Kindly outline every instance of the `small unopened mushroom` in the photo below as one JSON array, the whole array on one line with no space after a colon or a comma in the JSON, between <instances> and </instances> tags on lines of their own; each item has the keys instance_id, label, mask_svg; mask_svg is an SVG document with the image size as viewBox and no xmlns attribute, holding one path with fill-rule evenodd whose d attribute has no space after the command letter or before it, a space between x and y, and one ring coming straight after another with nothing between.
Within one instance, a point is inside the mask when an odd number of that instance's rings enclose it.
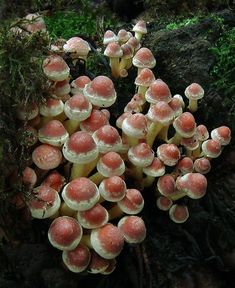
<instances>
[{"instance_id":1,"label":"small unopened mushroom","mask_svg":"<svg viewBox=\"0 0 235 288\"><path fill-rule=\"evenodd\" d=\"M146 22L143 20L139 20L135 25L132 30L133 31L135 32L135 38L140 41L143 35L147 33Z\"/></svg>"},{"instance_id":2,"label":"small unopened mushroom","mask_svg":"<svg viewBox=\"0 0 235 288\"><path fill-rule=\"evenodd\" d=\"M107 223L107 224L99 228L91 230L91 236L90 238L91 244L95 251L102 257L106 259L112 259L118 256L122 250L123 249L124 241L124 236L121 230L117 227L110 223Z\"/></svg>"},{"instance_id":3,"label":"small unopened mushroom","mask_svg":"<svg viewBox=\"0 0 235 288\"><path fill-rule=\"evenodd\" d=\"M186 222L189 216L189 214L187 206L185 205L173 204L169 210L169 215L171 220L176 223L182 223Z\"/></svg>"},{"instance_id":4,"label":"small unopened mushroom","mask_svg":"<svg viewBox=\"0 0 235 288\"><path fill-rule=\"evenodd\" d=\"M67 216L61 216L57 218L51 223L51 224L48 231L48 238L53 247L54 247L60 250L71 250L75 249L80 242L83 233L81 225L79 224L77 220L71 217Z\"/></svg>"},{"instance_id":5,"label":"small unopened mushroom","mask_svg":"<svg viewBox=\"0 0 235 288\"><path fill-rule=\"evenodd\" d=\"M62 256L63 262L69 270L75 273L79 273L83 271L88 267L91 257L90 251L88 247L82 244L78 244L78 246L74 249L69 251L65 250L63 251Z\"/></svg>"},{"instance_id":6,"label":"small unopened mushroom","mask_svg":"<svg viewBox=\"0 0 235 288\"><path fill-rule=\"evenodd\" d=\"M118 176L113 176L106 179L105 179L100 183L99 188L100 195L107 201L113 202L117 202L121 200L125 197L126 193L127 190L125 181L120 177Z\"/></svg>"},{"instance_id":7,"label":"small unopened mushroom","mask_svg":"<svg viewBox=\"0 0 235 288\"><path fill-rule=\"evenodd\" d=\"M97 274L102 272L106 270L108 268L109 264L109 260L102 257L93 250L91 250L91 259L88 268L88 272L93 274Z\"/></svg>"},{"instance_id":8,"label":"small unopened mushroom","mask_svg":"<svg viewBox=\"0 0 235 288\"><path fill-rule=\"evenodd\" d=\"M231 137L231 131L229 127L225 126L221 126L217 128L216 128L211 131L211 138L216 141L220 143L223 146L228 145L230 143Z\"/></svg>"},{"instance_id":9,"label":"small unopened mushroom","mask_svg":"<svg viewBox=\"0 0 235 288\"><path fill-rule=\"evenodd\" d=\"M123 232L124 238L127 243L139 243L143 242L146 236L146 229L144 221L140 217L133 215L135 216L126 216L120 219L118 223L118 228Z\"/></svg>"},{"instance_id":10,"label":"small unopened mushroom","mask_svg":"<svg viewBox=\"0 0 235 288\"><path fill-rule=\"evenodd\" d=\"M189 99L189 103L188 108L191 112L195 112L197 110L198 106L197 101L202 98L203 98L204 94L204 90L203 89L200 85L196 83L192 83L186 88L185 92L185 96Z\"/></svg>"}]
</instances>

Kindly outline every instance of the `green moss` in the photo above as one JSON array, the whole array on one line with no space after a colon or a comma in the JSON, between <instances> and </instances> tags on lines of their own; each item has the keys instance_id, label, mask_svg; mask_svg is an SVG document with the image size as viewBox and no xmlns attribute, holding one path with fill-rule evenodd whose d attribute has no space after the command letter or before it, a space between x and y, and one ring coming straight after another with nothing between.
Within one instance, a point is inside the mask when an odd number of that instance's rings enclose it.
<instances>
[{"instance_id":1,"label":"green moss","mask_svg":"<svg viewBox=\"0 0 235 288\"><path fill-rule=\"evenodd\" d=\"M199 22L199 17L197 16L193 16L195 17L183 19L181 20L177 20L174 22L167 24L166 27L167 30L174 30L180 28L185 27L189 25L195 24Z\"/></svg>"}]
</instances>

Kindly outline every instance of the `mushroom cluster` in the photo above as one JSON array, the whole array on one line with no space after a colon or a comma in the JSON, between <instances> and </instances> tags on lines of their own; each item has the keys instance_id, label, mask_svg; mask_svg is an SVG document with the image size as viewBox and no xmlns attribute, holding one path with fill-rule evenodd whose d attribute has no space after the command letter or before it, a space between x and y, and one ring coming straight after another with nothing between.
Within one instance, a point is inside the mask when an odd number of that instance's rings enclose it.
<instances>
[{"instance_id":1,"label":"mushroom cluster","mask_svg":"<svg viewBox=\"0 0 235 288\"><path fill-rule=\"evenodd\" d=\"M86 62L90 44L78 37L73 37L57 50L54 46L52 53L44 60L42 68L50 83L51 98L45 100L44 104L39 107L33 106L29 113L19 106L18 118L27 122L25 128L30 136L27 146L32 150L31 164L23 171L23 181L32 191L33 196L27 203L33 217L41 219L48 218L52 219L47 238L53 246L62 251L62 260L69 270L77 273L86 270L91 273L110 274L115 268L116 258L122 250L124 243L140 243L145 239L146 231L144 221L137 215L144 208L144 200L141 192L151 186L156 192L158 208L169 213L169 217L176 223L184 223L189 216L188 207L180 200L184 197L199 199L205 195L207 186L206 174L210 171L212 159L219 156L224 146L230 143L231 131L226 125L216 128L209 133L205 125L197 125L193 114L197 109L197 101L204 96L203 88L197 83L190 84L185 91L186 100L179 94L172 96L170 89L164 81L156 78L151 69L155 66L156 62L150 50L144 47L140 48L141 35L147 33L145 21L139 21L133 29L135 35L122 29L116 34L109 30L104 34L105 55L110 58L110 64L113 78L128 76L127 70L133 65L139 69L135 80L136 92L116 122L116 127L109 124L110 113L108 108L115 103L118 96L111 78L101 75L91 79L84 74L72 80L70 69L62 56L61 49L66 53L70 53L72 61L82 58ZM127 188L131 182L134 186ZM128 181L129 176L133 181Z\"/></svg>"}]
</instances>

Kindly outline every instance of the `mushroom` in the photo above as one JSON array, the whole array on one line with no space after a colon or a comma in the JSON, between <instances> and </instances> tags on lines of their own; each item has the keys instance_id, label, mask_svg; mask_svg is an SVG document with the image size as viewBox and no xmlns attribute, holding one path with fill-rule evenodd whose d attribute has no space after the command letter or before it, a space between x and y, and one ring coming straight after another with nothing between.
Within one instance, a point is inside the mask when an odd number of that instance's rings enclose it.
<instances>
[{"instance_id":1,"label":"mushroom","mask_svg":"<svg viewBox=\"0 0 235 288\"><path fill-rule=\"evenodd\" d=\"M189 99L189 103L188 108L191 112L193 112L197 111L198 106L197 101L202 98L204 97L204 91L202 87L198 84L196 83L192 83L186 88L185 92L185 96Z\"/></svg>"}]
</instances>

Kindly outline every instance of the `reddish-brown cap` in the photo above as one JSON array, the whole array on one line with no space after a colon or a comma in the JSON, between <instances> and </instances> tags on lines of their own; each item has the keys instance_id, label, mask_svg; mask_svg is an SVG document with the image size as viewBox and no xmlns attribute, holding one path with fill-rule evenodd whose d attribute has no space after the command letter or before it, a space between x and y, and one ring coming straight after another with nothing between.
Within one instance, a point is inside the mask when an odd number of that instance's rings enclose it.
<instances>
[{"instance_id":1,"label":"reddish-brown cap","mask_svg":"<svg viewBox=\"0 0 235 288\"><path fill-rule=\"evenodd\" d=\"M102 110L93 109L91 112L91 113L90 117L80 123L80 126L81 130L85 131L91 134L103 126L109 124L109 122L106 114L101 111Z\"/></svg>"},{"instance_id":2,"label":"reddish-brown cap","mask_svg":"<svg viewBox=\"0 0 235 288\"><path fill-rule=\"evenodd\" d=\"M117 35L120 43L124 43L127 42L130 37L130 36L126 30L125 29L121 29L119 30Z\"/></svg>"},{"instance_id":3,"label":"reddish-brown cap","mask_svg":"<svg viewBox=\"0 0 235 288\"><path fill-rule=\"evenodd\" d=\"M110 107L116 100L117 95L116 94L113 83L111 79L105 76L96 76L92 81L87 84L86 85L83 91L84 94L87 99L94 105L100 107Z\"/></svg>"},{"instance_id":4,"label":"reddish-brown cap","mask_svg":"<svg viewBox=\"0 0 235 288\"><path fill-rule=\"evenodd\" d=\"M62 81L69 77L70 71L70 70L63 58L58 55L54 54L49 56L43 61L43 66L42 64L43 71L48 78L53 81Z\"/></svg>"},{"instance_id":5,"label":"reddish-brown cap","mask_svg":"<svg viewBox=\"0 0 235 288\"><path fill-rule=\"evenodd\" d=\"M165 166L161 160L157 157L154 157L153 161L152 162L149 166L143 168L143 172L147 175L153 177L157 177L161 176L165 174Z\"/></svg>"},{"instance_id":6,"label":"reddish-brown cap","mask_svg":"<svg viewBox=\"0 0 235 288\"><path fill-rule=\"evenodd\" d=\"M103 40L103 44L106 45L112 42L116 42L118 41L118 37L117 36L113 31L109 30L107 30L104 34Z\"/></svg>"},{"instance_id":7,"label":"reddish-brown cap","mask_svg":"<svg viewBox=\"0 0 235 288\"><path fill-rule=\"evenodd\" d=\"M184 157L180 159L177 165L177 169L183 174L189 173L193 172L193 160L189 157Z\"/></svg>"},{"instance_id":8,"label":"reddish-brown cap","mask_svg":"<svg viewBox=\"0 0 235 288\"><path fill-rule=\"evenodd\" d=\"M37 147L36 147L32 153L32 159L36 166L43 170L48 170L53 169L59 166L62 160L62 154L59 148L47 144L43 144Z\"/></svg>"},{"instance_id":9,"label":"reddish-brown cap","mask_svg":"<svg viewBox=\"0 0 235 288\"><path fill-rule=\"evenodd\" d=\"M172 121L174 116L174 112L168 104L169 103L167 103L163 101L160 101L155 104L150 106L150 107L146 116L146 117L154 123L159 123L163 125L167 125Z\"/></svg>"},{"instance_id":10,"label":"reddish-brown cap","mask_svg":"<svg viewBox=\"0 0 235 288\"><path fill-rule=\"evenodd\" d=\"M105 179L100 183L99 188L100 195L106 200L112 202L116 202L121 200L125 197L127 189L126 188L126 184L124 180L121 177L117 176L113 176L106 179Z\"/></svg>"},{"instance_id":11,"label":"reddish-brown cap","mask_svg":"<svg viewBox=\"0 0 235 288\"><path fill-rule=\"evenodd\" d=\"M204 94L204 90L203 89L200 85L196 83L193 83L191 84L187 87L185 91L185 95L188 99L193 100L198 100L202 98L203 98Z\"/></svg>"},{"instance_id":12,"label":"reddish-brown cap","mask_svg":"<svg viewBox=\"0 0 235 288\"><path fill-rule=\"evenodd\" d=\"M124 236L120 229L112 224L108 223L102 227L95 229L94 228L91 232L91 238L90 238L92 246L97 253L102 257L106 259L112 259L119 255L123 247L124 243Z\"/></svg>"},{"instance_id":13,"label":"reddish-brown cap","mask_svg":"<svg viewBox=\"0 0 235 288\"><path fill-rule=\"evenodd\" d=\"M118 206L124 213L132 215L139 214L137 213L141 212L144 206L144 200L142 195L139 190L135 189L127 189L127 191L125 197L121 200L117 202Z\"/></svg>"},{"instance_id":14,"label":"reddish-brown cap","mask_svg":"<svg viewBox=\"0 0 235 288\"><path fill-rule=\"evenodd\" d=\"M141 34L145 34L147 33L146 22L143 20L139 20L134 26L132 30L132 31L137 32Z\"/></svg>"},{"instance_id":15,"label":"reddish-brown cap","mask_svg":"<svg viewBox=\"0 0 235 288\"><path fill-rule=\"evenodd\" d=\"M178 161L180 158L180 151L178 147L174 144L161 144L157 149L157 155L160 160L166 165L168 166L172 166L176 165Z\"/></svg>"},{"instance_id":16,"label":"reddish-brown cap","mask_svg":"<svg viewBox=\"0 0 235 288\"><path fill-rule=\"evenodd\" d=\"M125 164L123 160L119 154L111 151L103 155L99 160L97 164L97 169L99 173L105 177L118 176L122 175L125 171Z\"/></svg>"},{"instance_id":17,"label":"reddish-brown cap","mask_svg":"<svg viewBox=\"0 0 235 288\"><path fill-rule=\"evenodd\" d=\"M86 98L83 94L79 93L74 95L64 103L64 111L66 115L69 119L77 120L78 121L82 121L86 119L90 116L92 109L92 105Z\"/></svg>"},{"instance_id":18,"label":"reddish-brown cap","mask_svg":"<svg viewBox=\"0 0 235 288\"><path fill-rule=\"evenodd\" d=\"M66 130L61 122L57 120L51 120L39 129L38 134L39 141L43 143L49 144L53 146L57 146L59 147L64 144L67 140L69 136L68 132Z\"/></svg>"},{"instance_id":19,"label":"reddish-brown cap","mask_svg":"<svg viewBox=\"0 0 235 288\"><path fill-rule=\"evenodd\" d=\"M231 139L231 131L229 127L225 126L221 126L211 131L211 138L216 141L220 143L222 146L227 145L230 143Z\"/></svg>"},{"instance_id":20,"label":"reddish-brown cap","mask_svg":"<svg viewBox=\"0 0 235 288\"><path fill-rule=\"evenodd\" d=\"M151 83L151 84L145 94L146 101L150 103L154 104L160 101L163 101L167 103L171 101L172 98L170 90L168 86L165 82L160 79L158 79Z\"/></svg>"},{"instance_id":21,"label":"reddish-brown cap","mask_svg":"<svg viewBox=\"0 0 235 288\"><path fill-rule=\"evenodd\" d=\"M84 75L77 77L76 79L71 82L71 91L73 95L77 94L78 93L82 93L85 86L87 84L90 82L91 82L91 80L88 76Z\"/></svg>"},{"instance_id":22,"label":"reddish-brown cap","mask_svg":"<svg viewBox=\"0 0 235 288\"><path fill-rule=\"evenodd\" d=\"M129 59L133 57L133 49L129 44L125 43L126 44L122 44L121 47L123 53L122 58L123 59Z\"/></svg>"},{"instance_id":23,"label":"reddish-brown cap","mask_svg":"<svg viewBox=\"0 0 235 288\"><path fill-rule=\"evenodd\" d=\"M77 220L71 217L67 216L61 216L57 218L51 223L51 224L48 231L48 238L51 244L56 248L60 250L72 250L76 248L80 241L83 233L81 225L79 224Z\"/></svg>"},{"instance_id":24,"label":"reddish-brown cap","mask_svg":"<svg viewBox=\"0 0 235 288\"><path fill-rule=\"evenodd\" d=\"M108 211L100 204L98 203L89 209L85 211L78 211L77 214L77 219L82 226L83 227L87 229L92 229L100 227L104 225L108 222L109 218L109 216Z\"/></svg>"},{"instance_id":25,"label":"reddish-brown cap","mask_svg":"<svg viewBox=\"0 0 235 288\"><path fill-rule=\"evenodd\" d=\"M202 151L205 156L211 158L216 158L220 155L222 151L221 150L221 144L215 140L209 139L202 143Z\"/></svg>"},{"instance_id":26,"label":"reddish-brown cap","mask_svg":"<svg viewBox=\"0 0 235 288\"><path fill-rule=\"evenodd\" d=\"M117 129L109 125L105 125L103 126L94 132L92 136L97 146L100 153L105 153L113 151L113 152L117 152L120 150L122 143L122 141Z\"/></svg>"},{"instance_id":27,"label":"reddish-brown cap","mask_svg":"<svg viewBox=\"0 0 235 288\"><path fill-rule=\"evenodd\" d=\"M141 86L148 87L154 82L155 78L154 74L153 74L152 70L151 70L148 68L144 68L144 70L143 68L137 77L136 76L135 83L136 85Z\"/></svg>"},{"instance_id":28,"label":"reddish-brown cap","mask_svg":"<svg viewBox=\"0 0 235 288\"><path fill-rule=\"evenodd\" d=\"M104 55L110 58L121 58L123 54L123 52L119 44L115 42L110 42L112 43L109 43L104 51Z\"/></svg>"},{"instance_id":29,"label":"reddish-brown cap","mask_svg":"<svg viewBox=\"0 0 235 288\"><path fill-rule=\"evenodd\" d=\"M25 19L30 21L30 22L24 25L23 24L24 28L25 29L29 32L34 33L40 31L46 31L46 25L44 21L42 16L40 14L36 13L31 13L26 15Z\"/></svg>"},{"instance_id":30,"label":"reddish-brown cap","mask_svg":"<svg viewBox=\"0 0 235 288\"><path fill-rule=\"evenodd\" d=\"M199 141L204 141L208 139L209 137L209 133L206 126L202 124L200 126L199 124L196 128L196 134Z\"/></svg>"},{"instance_id":31,"label":"reddish-brown cap","mask_svg":"<svg viewBox=\"0 0 235 288\"><path fill-rule=\"evenodd\" d=\"M50 98L48 100L47 98L44 104L40 106L40 114L46 117L49 116L53 117L58 115L62 113L64 110L64 103L61 101L63 100Z\"/></svg>"},{"instance_id":32,"label":"reddish-brown cap","mask_svg":"<svg viewBox=\"0 0 235 288\"><path fill-rule=\"evenodd\" d=\"M64 176L63 176L58 172L56 170L51 172L50 173L50 174L46 177L42 183L42 185L48 186L54 189L58 192L60 192L60 191L65 184L66 182Z\"/></svg>"},{"instance_id":33,"label":"reddish-brown cap","mask_svg":"<svg viewBox=\"0 0 235 288\"><path fill-rule=\"evenodd\" d=\"M84 211L89 209L95 205L99 200L100 197L98 187L88 178L84 177L80 177L73 180L67 184L64 188L62 192L62 197L67 205L72 209L75 210L80 211Z\"/></svg>"},{"instance_id":34,"label":"reddish-brown cap","mask_svg":"<svg viewBox=\"0 0 235 288\"><path fill-rule=\"evenodd\" d=\"M184 205L174 204L174 206L173 204L169 210L169 215L171 220L176 223L183 223L188 219L189 215L188 209L186 205Z\"/></svg>"},{"instance_id":35,"label":"reddish-brown cap","mask_svg":"<svg viewBox=\"0 0 235 288\"><path fill-rule=\"evenodd\" d=\"M22 174L22 181L25 185L29 185L30 188L33 188L35 185L37 181L37 176L35 172L32 168L27 166L23 171Z\"/></svg>"},{"instance_id":36,"label":"reddish-brown cap","mask_svg":"<svg viewBox=\"0 0 235 288\"><path fill-rule=\"evenodd\" d=\"M82 244L78 244L78 245L74 250L68 251L63 251L62 256L63 262L69 270L75 273L79 273L83 271L88 267L91 257L90 251L88 247Z\"/></svg>"},{"instance_id":37,"label":"reddish-brown cap","mask_svg":"<svg viewBox=\"0 0 235 288\"><path fill-rule=\"evenodd\" d=\"M160 196L160 198L159 196L156 202L157 206L160 210L165 211L169 210L173 203L173 201L169 198L164 196Z\"/></svg>"},{"instance_id":38,"label":"reddish-brown cap","mask_svg":"<svg viewBox=\"0 0 235 288\"><path fill-rule=\"evenodd\" d=\"M211 169L211 165L209 160L207 158L201 157L203 158L199 158L195 160L193 165L196 172L203 174L207 174Z\"/></svg>"},{"instance_id":39,"label":"reddish-brown cap","mask_svg":"<svg viewBox=\"0 0 235 288\"><path fill-rule=\"evenodd\" d=\"M65 158L69 161L73 163L85 164L90 162L97 158L98 154L98 150L97 146L92 137L90 134L84 131L78 131L71 135L70 137L65 143L63 147L63 154Z\"/></svg>"},{"instance_id":40,"label":"reddish-brown cap","mask_svg":"<svg viewBox=\"0 0 235 288\"><path fill-rule=\"evenodd\" d=\"M187 173L187 174L177 177L176 182L176 186L178 190L183 192L187 194L187 196L193 199L197 199L201 198L205 195L207 187L207 180L205 176L199 173Z\"/></svg>"},{"instance_id":41,"label":"reddish-brown cap","mask_svg":"<svg viewBox=\"0 0 235 288\"><path fill-rule=\"evenodd\" d=\"M199 146L199 140L198 142L197 134L195 134L191 137L187 138L181 138L180 144L186 148L187 149L191 151L192 151L198 148Z\"/></svg>"},{"instance_id":42,"label":"reddish-brown cap","mask_svg":"<svg viewBox=\"0 0 235 288\"><path fill-rule=\"evenodd\" d=\"M146 116L140 113L135 113L137 114L128 114L129 116L124 119L122 123L122 131L127 135L138 139L145 138L147 133L147 120Z\"/></svg>"},{"instance_id":43,"label":"reddish-brown cap","mask_svg":"<svg viewBox=\"0 0 235 288\"><path fill-rule=\"evenodd\" d=\"M140 49L141 45L138 39L134 37L130 37L128 41L127 40L127 44L131 46L134 51L138 51L136 50Z\"/></svg>"},{"instance_id":44,"label":"reddish-brown cap","mask_svg":"<svg viewBox=\"0 0 235 288\"><path fill-rule=\"evenodd\" d=\"M64 95L69 94L71 90L70 88L69 79L65 79L65 80L57 82L56 83L56 84L53 83L51 88L52 90L53 95L58 97L59 98L63 97Z\"/></svg>"},{"instance_id":45,"label":"reddish-brown cap","mask_svg":"<svg viewBox=\"0 0 235 288\"><path fill-rule=\"evenodd\" d=\"M146 143L139 143L138 145L131 147L128 151L128 158L130 161L132 163L138 167L145 167L150 166L154 158L154 153L150 146Z\"/></svg>"},{"instance_id":46,"label":"reddish-brown cap","mask_svg":"<svg viewBox=\"0 0 235 288\"><path fill-rule=\"evenodd\" d=\"M143 242L146 236L146 229L144 221L140 217L136 216L126 216L122 218L121 218L118 223L118 228L123 232L124 238L127 243L139 243Z\"/></svg>"},{"instance_id":47,"label":"reddish-brown cap","mask_svg":"<svg viewBox=\"0 0 235 288\"><path fill-rule=\"evenodd\" d=\"M83 39L79 37L72 37L64 44L63 48L66 53L75 53L80 56L87 56L90 50L91 50L89 45L88 42Z\"/></svg>"},{"instance_id":48,"label":"reddish-brown cap","mask_svg":"<svg viewBox=\"0 0 235 288\"><path fill-rule=\"evenodd\" d=\"M132 60L133 65L138 68L150 68L150 69L155 67L156 63L156 61L150 49L143 47L136 52L136 53Z\"/></svg>"},{"instance_id":49,"label":"reddish-brown cap","mask_svg":"<svg viewBox=\"0 0 235 288\"><path fill-rule=\"evenodd\" d=\"M176 184L173 176L169 174L162 175L164 176L159 177L157 184L157 188L160 193L161 194L166 197L170 197L174 195L176 191Z\"/></svg>"},{"instance_id":50,"label":"reddish-brown cap","mask_svg":"<svg viewBox=\"0 0 235 288\"><path fill-rule=\"evenodd\" d=\"M174 97L177 95L175 95L168 104L170 107L174 112L174 117L176 117L182 114L183 112L182 102L178 97Z\"/></svg>"},{"instance_id":51,"label":"reddish-brown cap","mask_svg":"<svg viewBox=\"0 0 235 288\"><path fill-rule=\"evenodd\" d=\"M93 250L91 250L91 259L88 268L88 272L93 274L97 274L102 272L108 268L109 264L109 260L102 257Z\"/></svg>"},{"instance_id":52,"label":"reddish-brown cap","mask_svg":"<svg viewBox=\"0 0 235 288\"><path fill-rule=\"evenodd\" d=\"M100 273L104 275L108 275L112 273L116 268L116 266L117 262L115 258L111 259L108 260L109 265L108 266L104 271L100 272Z\"/></svg>"},{"instance_id":53,"label":"reddish-brown cap","mask_svg":"<svg viewBox=\"0 0 235 288\"><path fill-rule=\"evenodd\" d=\"M194 116L189 112L185 112L180 115L174 120L173 125L175 129L182 137L187 138L191 137L195 134L196 130L196 124Z\"/></svg>"},{"instance_id":54,"label":"reddish-brown cap","mask_svg":"<svg viewBox=\"0 0 235 288\"><path fill-rule=\"evenodd\" d=\"M28 206L30 210L32 217L39 219L42 219L47 218L55 214L59 209L61 202L58 192L52 188L42 185L33 189L33 198L28 201Z\"/></svg>"}]
</instances>

